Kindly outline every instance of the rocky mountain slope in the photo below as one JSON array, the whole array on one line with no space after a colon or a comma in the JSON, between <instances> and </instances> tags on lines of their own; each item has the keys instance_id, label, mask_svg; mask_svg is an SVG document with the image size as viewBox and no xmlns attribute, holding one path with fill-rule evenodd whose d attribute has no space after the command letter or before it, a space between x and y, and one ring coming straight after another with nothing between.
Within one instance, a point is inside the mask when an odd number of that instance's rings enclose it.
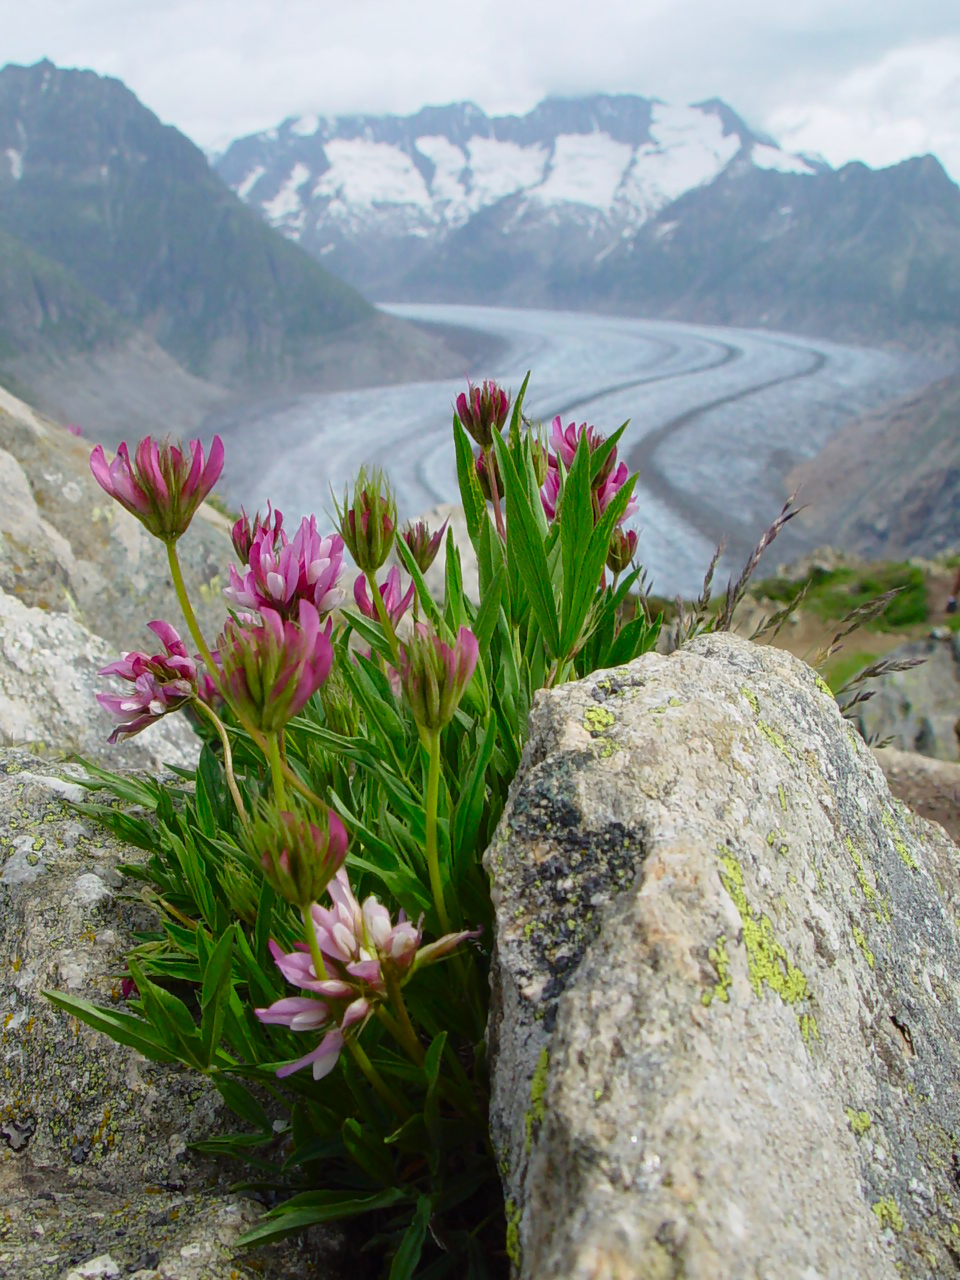
<instances>
[{"instance_id":1,"label":"rocky mountain slope","mask_svg":"<svg viewBox=\"0 0 960 1280\"><path fill-rule=\"evenodd\" d=\"M925 556L955 547L960 529L960 375L952 375L889 407L859 420L842 429L815 458L797 467L785 481L792 488L799 486L807 508L798 518L805 535L817 542L835 545L869 558L904 558L917 555Z\"/></svg>"},{"instance_id":2,"label":"rocky mountain slope","mask_svg":"<svg viewBox=\"0 0 960 1280\"><path fill-rule=\"evenodd\" d=\"M953 350L960 339L960 192L932 156L875 172L855 163L835 172L818 159L790 154L752 131L730 108L717 100L683 108L629 95L547 100L527 115L490 118L470 104L425 109L410 117L298 118L232 144L217 162L219 172L245 202L339 275L379 298L580 307L743 325L764 325L857 340L905 342Z\"/></svg>"},{"instance_id":3,"label":"rocky mountain slope","mask_svg":"<svg viewBox=\"0 0 960 1280\"><path fill-rule=\"evenodd\" d=\"M428 372L450 355L443 344L400 322L378 315L362 297L247 209L211 170L202 152L177 130L163 124L119 81L42 62L32 67L6 66L0 78L0 369L45 408L75 418L120 416L161 401L156 418L197 415L219 399L217 391L319 383L372 350L387 382L404 370ZM74 412L73 383L79 382L80 412Z\"/></svg>"}]
</instances>

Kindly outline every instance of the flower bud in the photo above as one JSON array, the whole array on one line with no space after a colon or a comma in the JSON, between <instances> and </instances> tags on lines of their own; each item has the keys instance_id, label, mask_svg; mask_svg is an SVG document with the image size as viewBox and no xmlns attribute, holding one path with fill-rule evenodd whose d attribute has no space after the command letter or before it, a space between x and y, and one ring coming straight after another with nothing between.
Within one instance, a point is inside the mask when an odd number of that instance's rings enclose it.
<instances>
[{"instance_id":1,"label":"flower bud","mask_svg":"<svg viewBox=\"0 0 960 1280\"><path fill-rule=\"evenodd\" d=\"M456 402L456 413L463 427L480 447L486 451L492 446L494 431L501 433L509 413L510 397L495 381L484 381L481 387L469 382L467 392L459 395Z\"/></svg>"},{"instance_id":2,"label":"flower bud","mask_svg":"<svg viewBox=\"0 0 960 1280\"><path fill-rule=\"evenodd\" d=\"M252 526L245 510L241 507L241 515L233 526L231 534L234 549L242 564L248 564L251 548L255 540L266 538L272 548L279 552L283 517L279 510L274 511L268 500L268 510L266 518L262 520L259 512L256 513Z\"/></svg>"},{"instance_id":3,"label":"flower bud","mask_svg":"<svg viewBox=\"0 0 960 1280\"><path fill-rule=\"evenodd\" d=\"M265 877L279 895L302 909L316 903L345 860L348 843L346 829L336 814L327 811L320 822L312 822L294 812L278 810L264 804L252 821L246 840L260 863Z\"/></svg>"},{"instance_id":4,"label":"flower bud","mask_svg":"<svg viewBox=\"0 0 960 1280\"><path fill-rule=\"evenodd\" d=\"M408 522L400 534L422 574L426 572L434 561L441 545L445 531L449 522L449 517L436 533L431 534L425 522L421 520L416 523Z\"/></svg>"},{"instance_id":5,"label":"flower bud","mask_svg":"<svg viewBox=\"0 0 960 1280\"><path fill-rule=\"evenodd\" d=\"M199 440L190 442L188 455L181 446L167 440L159 442L148 436L141 441L131 462L126 444L122 442L113 461L108 465L100 444L93 449L90 459L91 472L102 488L142 522L151 534L166 542L174 542L184 533L197 509L213 488L223 469L224 449L220 436L215 435L207 461Z\"/></svg>"},{"instance_id":6,"label":"flower bud","mask_svg":"<svg viewBox=\"0 0 960 1280\"><path fill-rule=\"evenodd\" d=\"M430 732L438 731L451 720L472 677L479 655L478 643L474 633L465 627L460 628L455 646L450 647L424 625L420 623L409 641L400 649L400 673L403 690L418 726Z\"/></svg>"},{"instance_id":7,"label":"flower bud","mask_svg":"<svg viewBox=\"0 0 960 1280\"><path fill-rule=\"evenodd\" d=\"M264 732L275 733L301 710L312 695L325 681L332 665L333 651L330 636L332 620L322 632L317 609L308 601L299 601L299 624L284 620L273 609L261 609L262 625L258 626L250 619L229 619L218 642L218 662L221 668L224 693L242 717Z\"/></svg>"},{"instance_id":8,"label":"flower bud","mask_svg":"<svg viewBox=\"0 0 960 1280\"><path fill-rule=\"evenodd\" d=\"M624 530L620 526L616 526L613 531L607 555L606 564L613 574L618 575L628 568L636 551L637 543L637 533L633 530Z\"/></svg>"},{"instance_id":9,"label":"flower bud","mask_svg":"<svg viewBox=\"0 0 960 1280\"><path fill-rule=\"evenodd\" d=\"M389 555L395 536L397 517L396 504L386 478L380 470L367 471L364 467L358 475L351 502L348 490L344 495L343 508L336 504L340 533L358 568L364 572L374 572L381 567Z\"/></svg>"}]
</instances>

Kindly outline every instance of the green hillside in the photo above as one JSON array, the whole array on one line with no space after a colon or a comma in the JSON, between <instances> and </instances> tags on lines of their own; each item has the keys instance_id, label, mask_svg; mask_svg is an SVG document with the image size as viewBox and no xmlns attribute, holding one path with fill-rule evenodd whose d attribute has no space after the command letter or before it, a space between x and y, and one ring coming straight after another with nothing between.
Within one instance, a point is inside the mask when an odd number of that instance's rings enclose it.
<instances>
[{"instance_id":1,"label":"green hillside","mask_svg":"<svg viewBox=\"0 0 960 1280\"><path fill-rule=\"evenodd\" d=\"M0 228L72 274L81 287L124 318L147 331L190 372L218 382L242 383L275 379L309 369L322 339L372 317L372 308L359 294L324 271L315 261L248 211L209 167L203 153L173 127L164 125L121 83L86 71L60 70L45 61L31 67L9 66L0 71ZM2 322L19 333L15 315ZM89 333L94 311L85 311ZM105 311L99 322L109 330Z\"/></svg>"}]
</instances>

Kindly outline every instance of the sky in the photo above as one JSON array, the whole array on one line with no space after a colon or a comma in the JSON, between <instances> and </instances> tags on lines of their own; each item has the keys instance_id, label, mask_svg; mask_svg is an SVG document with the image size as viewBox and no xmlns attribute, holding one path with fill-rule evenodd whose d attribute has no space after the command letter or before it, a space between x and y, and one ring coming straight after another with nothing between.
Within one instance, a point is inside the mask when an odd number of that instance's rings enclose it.
<instances>
[{"instance_id":1,"label":"sky","mask_svg":"<svg viewBox=\"0 0 960 1280\"><path fill-rule=\"evenodd\" d=\"M527 111L545 96L630 91L678 104L720 96L755 128L769 132L787 148L821 154L834 166L855 158L877 167L929 151L937 155L956 181L960 181L960 0L589 0L315 0L0 0L3 60L28 64L46 56L61 66L88 67L120 78L153 110L209 151L296 114L409 113L424 105L471 99L490 114Z\"/></svg>"}]
</instances>

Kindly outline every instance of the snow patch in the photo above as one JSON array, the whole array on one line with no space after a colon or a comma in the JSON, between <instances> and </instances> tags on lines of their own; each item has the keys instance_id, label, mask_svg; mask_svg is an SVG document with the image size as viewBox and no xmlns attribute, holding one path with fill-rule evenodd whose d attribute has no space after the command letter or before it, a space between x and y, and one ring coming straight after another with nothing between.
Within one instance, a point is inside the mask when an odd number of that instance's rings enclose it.
<instances>
[{"instance_id":1,"label":"snow patch","mask_svg":"<svg viewBox=\"0 0 960 1280\"><path fill-rule=\"evenodd\" d=\"M319 117L315 114L306 114L297 118L290 127L291 132L300 137L306 137L314 135L317 131L320 122Z\"/></svg>"},{"instance_id":2,"label":"snow patch","mask_svg":"<svg viewBox=\"0 0 960 1280\"><path fill-rule=\"evenodd\" d=\"M463 181L464 171L467 166L467 158L462 150L445 137L441 135L418 137L415 143L417 151L433 163L435 171L430 187L434 201L450 202L459 205L464 201L466 193Z\"/></svg>"},{"instance_id":3,"label":"snow patch","mask_svg":"<svg viewBox=\"0 0 960 1280\"><path fill-rule=\"evenodd\" d=\"M612 209L615 197L632 159L632 151L629 145L618 142L605 133L560 135L556 138L550 170L545 180L535 191L537 199L547 204L574 203L589 206L608 213Z\"/></svg>"},{"instance_id":4,"label":"snow patch","mask_svg":"<svg viewBox=\"0 0 960 1280\"><path fill-rule=\"evenodd\" d=\"M23 170L23 158L22 153L10 148L5 153L8 159L12 178L17 181L21 178Z\"/></svg>"},{"instance_id":5,"label":"snow patch","mask_svg":"<svg viewBox=\"0 0 960 1280\"><path fill-rule=\"evenodd\" d=\"M514 143L488 138L474 137L468 145L470 176L470 204L473 209L478 209L519 191L535 186L542 181L548 156L546 149L540 146L524 147Z\"/></svg>"},{"instance_id":6,"label":"snow patch","mask_svg":"<svg viewBox=\"0 0 960 1280\"><path fill-rule=\"evenodd\" d=\"M751 151L751 161L756 167L766 170L774 170L779 172L812 175L815 170L800 156L782 151L779 147L761 144L755 144Z\"/></svg>"},{"instance_id":7,"label":"snow patch","mask_svg":"<svg viewBox=\"0 0 960 1280\"><path fill-rule=\"evenodd\" d=\"M235 192L240 199L246 201L252 190L266 170L263 165L257 165L249 172L239 185L235 188Z\"/></svg>"},{"instance_id":8,"label":"snow patch","mask_svg":"<svg viewBox=\"0 0 960 1280\"><path fill-rule=\"evenodd\" d=\"M298 233L303 224L304 212L300 190L311 177L309 168L301 163L297 163L276 195L262 206L264 215L273 226L282 225L287 234Z\"/></svg>"},{"instance_id":9,"label":"snow patch","mask_svg":"<svg viewBox=\"0 0 960 1280\"><path fill-rule=\"evenodd\" d=\"M369 209L382 204L413 205L432 213L429 193L423 177L409 156L396 147L359 138L348 140L334 140L324 145L330 167L320 178L313 190L313 196L335 199L344 204Z\"/></svg>"}]
</instances>

